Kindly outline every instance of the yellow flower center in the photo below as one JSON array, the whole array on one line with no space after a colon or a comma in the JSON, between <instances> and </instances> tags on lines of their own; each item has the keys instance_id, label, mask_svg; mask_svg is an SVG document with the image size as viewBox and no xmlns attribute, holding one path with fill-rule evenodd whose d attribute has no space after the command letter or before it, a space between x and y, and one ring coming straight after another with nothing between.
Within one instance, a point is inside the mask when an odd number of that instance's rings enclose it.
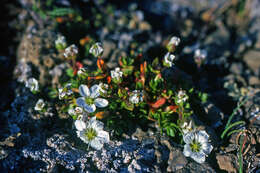
<instances>
[{"instance_id":1,"label":"yellow flower center","mask_svg":"<svg viewBox=\"0 0 260 173\"><path fill-rule=\"evenodd\" d=\"M86 96L85 101L88 105L90 105L94 104L94 99L89 97L87 97Z\"/></svg>"},{"instance_id":2,"label":"yellow flower center","mask_svg":"<svg viewBox=\"0 0 260 173\"><path fill-rule=\"evenodd\" d=\"M93 128L88 128L85 132L85 136L86 136L88 141L92 141L97 135L96 129L95 131Z\"/></svg>"},{"instance_id":3,"label":"yellow flower center","mask_svg":"<svg viewBox=\"0 0 260 173\"><path fill-rule=\"evenodd\" d=\"M190 145L192 152L199 152L201 148L201 144L198 142L194 140L194 141L190 143Z\"/></svg>"}]
</instances>

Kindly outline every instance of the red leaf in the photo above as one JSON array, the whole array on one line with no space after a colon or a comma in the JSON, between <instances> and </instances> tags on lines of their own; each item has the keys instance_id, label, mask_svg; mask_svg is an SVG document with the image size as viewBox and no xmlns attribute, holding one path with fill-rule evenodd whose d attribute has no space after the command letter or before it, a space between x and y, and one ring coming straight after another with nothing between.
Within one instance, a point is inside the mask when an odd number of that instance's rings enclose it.
<instances>
[{"instance_id":1,"label":"red leaf","mask_svg":"<svg viewBox=\"0 0 260 173\"><path fill-rule=\"evenodd\" d=\"M83 64L79 62L76 62L73 73L75 76L80 68L83 68Z\"/></svg>"},{"instance_id":2,"label":"red leaf","mask_svg":"<svg viewBox=\"0 0 260 173\"><path fill-rule=\"evenodd\" d=\"M166 99L164 98L159 98L155 103L151 103L150 106L153 108L158 108L162 106L164 103L165 105Z\"/></svg>"},{"instance_id":3,"label":"red leaf","mask_svg":"<svg viewBox=\"0 0 260 173\"><path fill-rule=\"evenodd\" d=\"M111 76L108 76L107 79L108 84L112 83L111 82Z\"/></svg>"}]
</instances>

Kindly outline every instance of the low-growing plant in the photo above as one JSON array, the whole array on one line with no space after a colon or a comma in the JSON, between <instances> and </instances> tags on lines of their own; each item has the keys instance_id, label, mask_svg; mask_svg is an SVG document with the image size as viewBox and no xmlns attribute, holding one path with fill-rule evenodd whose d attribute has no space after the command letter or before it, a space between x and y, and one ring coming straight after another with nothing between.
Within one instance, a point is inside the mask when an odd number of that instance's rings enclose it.
<instances>
[{"instance_id":1,"label":"low-growing plant","mask_svg":"<svg viewBox=\"0 0 260 173\"><path fill-rule=\"evenodd\" d=\"M57 51L62 54L64 59L70 67L66 70L66 74L60 78L61 87L57 88L51 88L48 95L55 105L59 114L69 114L75 122L78 137L93 148L98 149L102 148L104 143L109 141L109 133L103 130L103 121L109 130L113 131L114 135L118 136L130 129L136 123L146 128L148 122L153 122L158 124L162 133L166 133L169 137L184 137L183 139L189 138L190 140L183 141L186 143L184 153L189 157L200 163L204 162L206 157L211 151L213 147L209 143L208 134L204 131L196 130L191 120L188 124L189 116L193 113L189 103L189 96L193 91L193 87L186 92L184 85L180 82L174 81L169 76L169 68L174 68L175 57L173 54L180 42L180 38L172 37L166 47L168 51L163 58L156 58L151 61L143 57L142 53L136 54L131 54L131 56L120 57L118 61L118 67L110 69L103 59L103 48L101 43L96 43L92 44L94 40L87 39L79 42L88 50L88 56L94 59L96 63L96 69L93 70L83 66L84 65L76 60L80 50L74 44L67 47L66 41L64 37L59 35L55 43ZM40 112L44 112L43 110L45 105L42 99L36 103L35 110ZM27 86L33 91L38 89L38 83L33 80L32 84ZM198 95L203 102L207 99L207 95L202 93ZM199 153L203 153L201 157L197 157ZM197 136L201 136L197 140Z\"/></svg>"},{"instance_id":2,"label":"low-growing plant","mask_svg":"<svg viewBox=\"0 0 260 173\"><path fill-rule=\"evenodd\" d=\"M110 70L102 58L103 49L101 43L96 43L91 46L88 51L96 60L97 67L96 70L89 70L75 60L79 50L74 45L70 46L64 50L64 58L69 62L71 66L67 71L68 81L63 83L64 88L59 88L59 97L66 106L60 111L69 110L65 107L83 107L90 117L95 116L100 119L104 119L108 127L115 127L115 124L120 125L114 130L118 136L123 130L122 122L129 121L130 119L141 120L149 120L158 122L162 132L166 132L170 136L174 136L181 133L180 124L192 114L191 110L188 103L188 96L186 92L162 76L165 70L172 67L174 62L173 53L179 42L175 36L169 43L167 47L169 51L163 59L156 58L149 64L140 53L137 57L119 57L119 67ZM106 102L104 106L102 102L98 103L96 98L90 94L97 91L98 100ZM74 120L78 119L78 116L73 116ZM57 46L61 52L62 46ZM68 96L65 96L67 91Z\"/></svg>"}]
</instances>

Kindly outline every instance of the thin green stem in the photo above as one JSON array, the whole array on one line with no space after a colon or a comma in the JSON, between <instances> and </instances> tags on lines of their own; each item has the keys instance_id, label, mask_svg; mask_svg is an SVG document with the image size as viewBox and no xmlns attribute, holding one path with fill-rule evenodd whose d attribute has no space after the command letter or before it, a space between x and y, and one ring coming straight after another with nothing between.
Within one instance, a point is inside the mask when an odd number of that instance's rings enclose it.
<instances>
[{"instance_id":1,"label":"thin green stem","mask_svg":"<svg viewBox=\"0 0 260 173\"><path fill-rule=\"evenodd\" d=\"M230 125L225 129L221 135L221 139L223 139L225 135L228 131L229 130L235 126L242 124L246 124L245 123L244 121L238 121Z\"/></svg>"}]
</instances>

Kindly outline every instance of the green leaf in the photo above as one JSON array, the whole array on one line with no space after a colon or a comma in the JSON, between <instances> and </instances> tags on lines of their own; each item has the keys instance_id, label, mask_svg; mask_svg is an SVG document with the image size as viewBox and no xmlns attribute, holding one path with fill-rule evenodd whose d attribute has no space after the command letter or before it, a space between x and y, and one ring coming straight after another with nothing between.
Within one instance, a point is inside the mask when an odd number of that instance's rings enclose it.
<instances>
[{"instance_id":1,"label":"green leaf","mask_svg":"<svg viewBox=\"0 0 260 173\"><path fill-rule=\"evenodd\" d=\"M133 111L134 107L134 105L125 101L123 103L122 101L122 105L121 103L122 107L123 107L128 110L131 111Z\"/></svg>"},{"instance_id":2,"label":"green leaf","mask_svg":"<svg viewBox=\"0 0 260 173\"><path fill-rule=\"evenodd\" d=\"M157 67L159 64L159 59L157 58L155 58L152 63L153 68L154 67Z\"/></svg>"},{"instance_id":3,"label":"green leaf","mask_svg":"<svg viewBox=\"0 0 260 173\"><path fill-rule=\"evenodd\" d=\"M73 70L74 69L70 68L66 70L66 74L70 77L72 78L74 76L73 71Z\"/></svg>"},{"instance_id":4,"label":"green leaf","mask_svg":"<svg viewBox=\"0 0 260 173\"><path fill-rule=\"evenodd\" d=\"M73 9L69 8L57 8L51 11L47 12L48 15L53 17L64 16L66 15L75 13L75 11Z\"/></svg>"},{"instance_id":5,"label":"green leaf","mask_svg":"<svg viewBox=\"0 0 260 173\"><path fill-rule=\"evenodd\" d=\"M133 72L134 66L127 66L123 68L122 71L124 75L129 75Z\"/></svg>"},{"instance_id":6,"label":"green leaf","mask_svg":"<svg viewBox=\"0 0 260 173\"><path fill-rule=\"evenodd\" d=\"M49 92L48 91L48 95L50 98L54 98L58 97L58 91L55 89L51 88Z\"/></svg>"}]
</instances>

